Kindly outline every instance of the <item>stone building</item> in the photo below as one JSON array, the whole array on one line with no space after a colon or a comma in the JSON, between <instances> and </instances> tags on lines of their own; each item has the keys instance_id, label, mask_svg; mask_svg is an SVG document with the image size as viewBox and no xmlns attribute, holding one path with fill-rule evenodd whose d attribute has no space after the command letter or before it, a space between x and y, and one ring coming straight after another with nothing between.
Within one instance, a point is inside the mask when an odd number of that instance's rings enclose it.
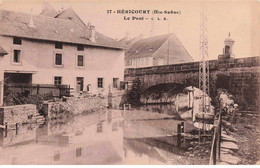
<instances>
[{"instance_id":1,"label":"stone building","mask_svg":"<svg viewBox=\"0 0 260 168\"><path fill-rule=\"evenodd\" d=\"M144 39L142 39L134 43L131 47L127 49L125 59L125 66L128 68L133 68L144 67L155 66L171 64L176 64L188 62L192 62L194 58L192 58L179 40L175 34L171 33L172 34L161 35L148 38Z\"/></svg>"},{"instance_id":2,"label":"stone building","mask_svg":"<svg viewBox=\"0 0 260 168\"><path fill-rule=\"evenodd\" d=\"M109 88L116 89L119 87L119 82L124 80L124 48L120 43L96 31L94 26L90 24L85 24L74 11L70 8L61 12L57 12L48 5L40 15L36 15L0 10L0 80L2 84L0 86L0 106L3 101L3 82L30 84L52 84L59 85L61 84L68 85L74 90L75 95L87 90L94 93L107 92Z\"/></svg>"}]
</instances>

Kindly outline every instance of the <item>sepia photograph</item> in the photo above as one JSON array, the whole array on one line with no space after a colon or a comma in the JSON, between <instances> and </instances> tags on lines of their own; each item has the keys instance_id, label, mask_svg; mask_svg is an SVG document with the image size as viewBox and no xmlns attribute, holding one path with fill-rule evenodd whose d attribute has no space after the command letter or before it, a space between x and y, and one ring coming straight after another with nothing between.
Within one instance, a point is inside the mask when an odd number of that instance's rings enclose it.
<instances>
[{"instance_id":1,"label":"sepia photograph","mask_svg":"<svg viewBox=\"0 0 260 168\"><path fill-rule=\"evenodd\" d=\"M0 166L9 165L125 165L260 165L260 0L134 0L0 0Z\"/></svg>"}]
</instances>

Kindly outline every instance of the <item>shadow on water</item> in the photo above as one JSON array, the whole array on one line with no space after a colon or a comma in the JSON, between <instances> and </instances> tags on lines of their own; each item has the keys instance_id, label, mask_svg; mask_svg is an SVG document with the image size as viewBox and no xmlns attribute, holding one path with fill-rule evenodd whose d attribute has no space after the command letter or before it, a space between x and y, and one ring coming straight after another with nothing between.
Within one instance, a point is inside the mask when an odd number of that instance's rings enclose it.
<instances>
[{"instance_id":1,"label":"shadow on water","mask_svg":"<svg viewBox=\"0 0 260 168\"><path fill-rule=\"evenodd\" d=\"M28 125L23 125L19 128L18 133L14 130L8 131L6 135L4 130L0 128L0 164L84 164L167 164L173 159L183 155L184 152L188 150L189 144L191 140L177 133L178 124L182 122L185 124L184 133L193 129L192 126L185 122L174 110L173 106L168 105L166 106L146 106L133 110L128 111L116 110L109 110L105 112L98 112L73 118L73 120L64 122L60 121L50 121L41 125L34 124Z\"/></svg>"}]
</instances>

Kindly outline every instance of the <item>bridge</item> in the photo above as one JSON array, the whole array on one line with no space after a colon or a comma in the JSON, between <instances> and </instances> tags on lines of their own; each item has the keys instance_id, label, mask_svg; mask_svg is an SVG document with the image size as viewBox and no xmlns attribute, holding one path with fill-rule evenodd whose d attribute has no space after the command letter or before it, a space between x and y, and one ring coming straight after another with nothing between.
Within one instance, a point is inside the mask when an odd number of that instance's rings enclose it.
<instances>
[{"instance_id":1,"label":"bridge","mask_svg":"<svg viewBox=\"0 0 260 168\"><path fill-rule=\"evenodd\" d=\"M234 59L234 58L210 60L209 62L210 72L210 83L211 97L217 95L217 89L220 88L226 89L230 93L237 97L242 101L246 101L246 103L255 107L259 107L259 100L260 78L260 56L255 57L251 57ZM199 87L199 62L191 62L187 63L159 66L140 68L131 68L125 69L125 80L129 85L129 92L130 98L137 100L140 99L141 94L147 89L153 86L161 84L174 84L178 85Z\"/></svg>"}]
</instances>

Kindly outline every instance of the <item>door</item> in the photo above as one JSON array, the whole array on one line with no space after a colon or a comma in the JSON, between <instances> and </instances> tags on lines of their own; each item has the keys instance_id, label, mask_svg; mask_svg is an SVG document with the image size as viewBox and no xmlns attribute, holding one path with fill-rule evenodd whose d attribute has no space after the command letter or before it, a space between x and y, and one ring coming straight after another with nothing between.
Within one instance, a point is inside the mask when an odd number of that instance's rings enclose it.
<instances>
[{"instance_id":1,"label":"door","mask_svg":"<svg viewBox=\"0 0 260 168\"><path fill-rule=\"evenodd\" d=\"M83 84L84 81L84 78L82 77L77 77L76 80L76 93L78 94L82 91L83 91L84 82Z\"/></svg>"}]
</instances>

